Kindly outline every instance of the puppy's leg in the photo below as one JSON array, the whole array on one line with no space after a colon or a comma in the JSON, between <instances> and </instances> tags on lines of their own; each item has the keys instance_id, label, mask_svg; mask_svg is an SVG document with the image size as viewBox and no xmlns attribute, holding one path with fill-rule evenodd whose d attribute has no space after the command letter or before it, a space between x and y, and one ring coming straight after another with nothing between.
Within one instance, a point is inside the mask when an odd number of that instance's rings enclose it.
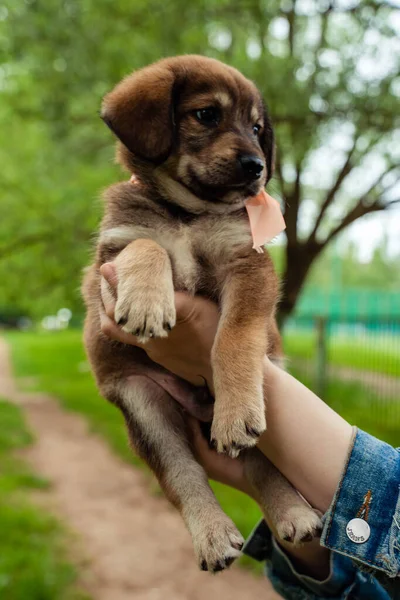
<instances>
[{"instance_id":1,"label":"puppy's leg","mask_svg":"<svg viewBox=\"0 0 400 600\"><path fill-rule=\"evenodd\" d=\"M222 310L220 322L212 352L212 360L215 394L214 418L212 428L212 437L219 452L226 452L234 457L244 448L254 446L258 438L266 428L263 388L263 359L267 351L268 345L267 331L277 296L277 278L265 255L256 255L256 265L247 257L237 264L225 281L221 300Z\"/></svg>"},{"instance_id":2,"label":"puppy's leg","mask_svg":"<svg viewBox=\"0 0 400 600\"><path fill-rule=\"evenodd\" d=\"M167 251L151 240L141 239L132 242L117 256L114 262L116 266L118 279L117 300L115 311L115 320L125 331L137 335L141 342L145 342L151 337L166 337L171 329L175 324L176 317L171 263Z\"/></svg>"},{"instance_id":3,"label":"puppy's leg","mask_svg":"<svg viewBox=\"0 0 400 600\"><path fill-rule=\"evenodd\" d=\"M169 499L179 510L191 534L198 563L202 570L219 571L227 567L240 555L243 539L233 523L222 510L209 486L206 474L193 455L188 438L186 424L180 408L174 400L159 386L144 376L131 376L124 382L117 384L117 392L110 390L103 390L110 399L119 405L125 417L133 445L140 456L146 461L157 476L161 486Z\"/></svg>"},{"instance_id":4,"label":"puppy's leg","mask_svg":"<svg viewBox=\"0 0 400 600\"><path fill-rule=\"evenodd\" d=\"M270 461L256 448L246 450L243 454L243 458L246 476L252 487L256 498L262 510L275 529L279 537L283 540L298 544L309 541L321 533L322 527L321 521L314 510L304 501L290 483Z\"/></svg>"}]
</instances>

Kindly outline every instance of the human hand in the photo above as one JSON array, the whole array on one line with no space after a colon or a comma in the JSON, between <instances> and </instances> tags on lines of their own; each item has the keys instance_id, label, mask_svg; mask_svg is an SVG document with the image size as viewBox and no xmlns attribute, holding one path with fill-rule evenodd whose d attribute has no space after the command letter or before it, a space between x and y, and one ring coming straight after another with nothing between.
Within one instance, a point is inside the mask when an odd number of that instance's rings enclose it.
<instances>
[{"instance_id":1,"label":"human hand","mask_svg":"<svg viewBox=\"0 0 400 600\"><path fill-rule=\"evenodd\" d=\"M195 385L204 385L205 380L211 392L213 390L212 373L210 361L211 350L218 325L219 315L217 306L207 299L200 297L194 297L182 292L175 293L175 302L177 314L177 321L175 326L166 338L156 338L149 340L146 344L141 344L134 335L125 332L114 322L114 314L116 302L117 276L115 265L106 262L100 269L102 277L101 290L103 305L100 313L101 327L102 332L113 340L143 348L151 359L173 373Z\"/></svg>"},{"instance_id":2,"label":"human hand","mask_svg":"<svg viewBox=\"0 0 400 600\"><path fill-rule=\"evenodd\" d=\"M239 490L253 497L251 487L245 476L244 463L241 459L234 459L225 454L220 454L215 450L210 447L200 428L199 420L189 416L188 421L191 432L191 439L193 443L194 451L198 461L203 467L209 478Z\"/></svg>"}]
</instances>

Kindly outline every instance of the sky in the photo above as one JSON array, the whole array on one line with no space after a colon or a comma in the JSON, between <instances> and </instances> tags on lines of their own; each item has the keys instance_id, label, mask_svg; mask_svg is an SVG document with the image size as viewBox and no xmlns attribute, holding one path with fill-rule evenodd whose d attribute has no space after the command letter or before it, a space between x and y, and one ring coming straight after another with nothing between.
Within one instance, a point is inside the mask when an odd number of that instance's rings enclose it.
<instances>
[{"instance_id":1,"label":"sky","mask_svg":"<svg viewBox=\"0 0 400 600\"><path fill-rule=\"evenodd\" d=\"M342 244L348 241L352 241L357 245L358 251L358 255L361 261L367 262L371 259L374 249L381 244L386 237L388 245L388 254L392 257L398 257L400 266L400 209L396 208L382 213L367 215L351 226L340 240Z\"/></svg>"},{"instance_id":2,"label":"sky","mask_svg":"<svg viewBox=\"0 0 400 600\"><path fill-rule=\"evenodd\" d=\"M400 77L399 73L400 41L400 10L392 12L390 24L396 35L388 37L382 36L375 28L361 31L363 52L359 53L357 45L351 40L348 48L354 63L353 93L357 93L357 87L373 84L386 76L393 76L392 91L394 98L398 97L400 106ZM389 148L394 163L399 165L398 169L391 174L390 184L392 188L387 197L388 200L400 200L400 130L395 130L390 140L386 139L344 180L338 204L334 203L327 213L325 223L325 233L332 228L332 224L341 220L346 207L354 205L356 199L362 195L387 167L384 157ZM360 261L369 262L376 247L386 241L389 257L399 257L400 266L400 204L388 210L369 214L357 221L338 237L337 246L339 250L350 242L356 244ZM314 151L302 182L312 188L316 186L316 180L322 193L331 187L335 174L345 162L347 153L353 142L354 127L348 122L337 127L329 139L325 138L324 146ZM344 57L347 49L342 46L336 49L332 46L330 50L324 50L319 58L320 64L329 71L330 77L335 77L335 72L341 73L341 51ZM316 207L313 201L304 198L299 216L301 232L305 235L310 231L316 215ZM286 52L288 32L288 24L285 18L279 17L272 22L270 27L273 38L284 43L276 51ZM326 0L298 0L296 4L296 13L307 16L320 12L322 3ZM315 39L319 39L318 26L318 19L309 19L306 38L312 49ZM304 81L312 77L312 71L308 73L306 55L303 67L296 72L296 77ZM336 0L336 4L345 9L357 4L360 0ZM310 110L319 109L322 99L311 97ZM392 7L400 7L400 0L382 0L382 4L388 3ZM341 15L336 25L348 28L348 23ZM286 172L285 176L288 180L293 179L294 173ZM377 110L379 110L379 97L377 97ZM276 52L275 45L269 50ZM385 187L390 182L386 178Z\"/></svg>"}]
</instances>

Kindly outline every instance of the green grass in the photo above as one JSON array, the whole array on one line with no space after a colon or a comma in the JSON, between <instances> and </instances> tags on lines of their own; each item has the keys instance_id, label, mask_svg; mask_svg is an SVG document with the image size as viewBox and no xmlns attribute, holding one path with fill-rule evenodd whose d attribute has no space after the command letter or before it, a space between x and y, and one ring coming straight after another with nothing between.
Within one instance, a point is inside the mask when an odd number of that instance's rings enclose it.
<instances>
[{"instance_id":1,"label":"green grass","mask_svg":"<svg viewBox=\"0 0 400 600\"><path fill-rule=\"evenodd\" d=\"M103 436L118 455L133 465L142 465L139 459L134 456L129 448L123 419L118 410L101 398L97 392L91 375L88 370L81 342L81 332L72 330L60 333L14 333L7 335L12 347L13 361L17 376L30 378L29 385L50 393L59 398L66 409L79 412L86 417L93 431ZM352 423L390 443L398 445L398 432L400 428L400 409L391 403L385 403L384 408L390 416L383 425L376 417L376 411L382 411L382 406L372 394L365 391L360 385L330 381L327 390L327 401L347 419ZM260 516L259 508L245 495L218 484L212 484L217 496L227 514L231 516L243 534L248 535ZM293 373L306 384L311 385L300 373Z\"/></svg>"},{"instance_id":2,"label":"green grass","mask_svg":"<svg viewBox=\"0 0 400 600\"><path fill-rule=\"evenodd\" d=\"M333 334L328 340L328 359L330 364L336 366L343 366L400 377L400 337L389 339L384 336L370 334L366 336L363 334L354 336ZM285 353L291 358L314 358L316 353L316 335L314 331L292 331L285 332L284 339L284 345Z\"/></svg>"},{"instance_id":3,"label":"green grass","mask_svg":"<svg viewBox=\"0 0 400 600\"><path fill-rule=\"evenodd\" d=\"M15 453L32 442L32 437L25 427L20 409L0 399L0 585L0 598L7 600L83 600L84 596L75 588L76 576L75 569L68 560L65 544L67 535L57 521L29 501L29 492L46 488L48 485L46 481L36 476Z\"/></svg>"}]
</instances>

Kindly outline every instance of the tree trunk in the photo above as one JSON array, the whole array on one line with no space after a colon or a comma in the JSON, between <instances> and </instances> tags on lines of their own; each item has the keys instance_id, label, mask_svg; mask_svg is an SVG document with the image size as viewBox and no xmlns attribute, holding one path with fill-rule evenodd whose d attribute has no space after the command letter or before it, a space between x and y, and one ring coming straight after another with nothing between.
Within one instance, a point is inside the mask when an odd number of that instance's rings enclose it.
<instances>
[{"instance_id":1,"label":"tree trunk","mask_svg":"<svg viewBox=\"0 0 400 600\"><path fill-rule=\"evenodd\" d=\"M288 244L286 250L286 268L283 277L281 292L281 301L279 307L278 320L280 329L287 318L292 314L300 295L304 283L311 266L321 250L321 245L317 243L300 244L302 243Z\"/></svg>"}]
</instances>

